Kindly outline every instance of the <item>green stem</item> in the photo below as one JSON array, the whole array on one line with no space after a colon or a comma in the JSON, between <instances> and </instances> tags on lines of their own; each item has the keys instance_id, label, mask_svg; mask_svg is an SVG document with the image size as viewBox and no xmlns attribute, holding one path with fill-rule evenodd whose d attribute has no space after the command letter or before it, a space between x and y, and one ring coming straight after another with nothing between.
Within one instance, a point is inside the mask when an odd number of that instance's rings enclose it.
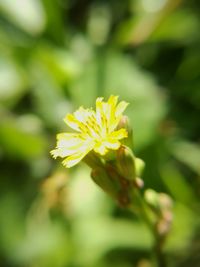
<instances>
[{"instance_id":1,"label":"green stem","mask_svg":"<svg viewBox=\"0 0 200 267\"><path fill-rule=\"evenodd\" d=\"M138 208L138 212L140 216L142 216L152 235L154 239L154 245L153 249L155 261L156 261L156 266L159 267L167 267L166 261L162 251L164 240L164 238L160 236L156 229L154 220L151 218L151 214L152 212L149 207L146 203L139 189L134 189L133 194L134 200L133 198L133 203L137 200ZM135 210L132 205L131 208L131 210L135 211Z\"/></svg>"},{"instance_id":2,"label":"green stem","mask_svg":"<svg viewBox=\"0 0 200 267\"><path fill-rule=\"evenodd\" d=\"M142 196L140 191L138 190L140 189L134 189L134 200L133 200L134 202L136 198L137 199L138 207L139 208L138 212L143 218L146 224L153 235L154 237L155 233L154 226L151 218L150 217L150 213L149 208L146 204Z\"/></svg>"},{"instance_id":3,"label":"green stem","mask_svg":"<svg viewBox=\"0 0 200 267\"><path fill-rule=\"evenodd\" d=\"M163 243L160 239L161 238L156 238L155 241L154 250L157 263L157 266L160 267L167 267L167 264L164 256L162 251L162 247Z\"/></svg>"}]
</instances>

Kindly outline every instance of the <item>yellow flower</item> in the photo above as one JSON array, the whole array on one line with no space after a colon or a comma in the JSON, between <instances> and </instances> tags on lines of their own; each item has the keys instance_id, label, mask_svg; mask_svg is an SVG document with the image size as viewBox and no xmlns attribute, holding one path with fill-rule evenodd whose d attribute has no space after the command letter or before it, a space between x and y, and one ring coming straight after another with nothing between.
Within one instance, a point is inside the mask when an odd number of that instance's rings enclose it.
<instances>
[{"instance_id":1,"label":"yellow flower","mask_svg":"<svg viewBox=\"0 0 200 267\"><path fill-rule=\"evenodd\" d=\"M121 143L118 141L128 136L126 129L122 128L118 130L115 130L122 116L123 111L125 110L128 104L124 101L122 101L117 104L118 100L118 96L111 95L107 102L103 102L103 98L97 98L96 103L96 112L92 109L86 109L81 107L76 111L72 114L67 114L64 119L65 123L73 129L77 131L77 133L61 133L57 135L57 145L56 149L51 151L52 156L55 158L59 157L66 158L62 162L64 166L68 168L73 166L83 159L89 152L93 150L97 153L103 156L110 150L116 150L120 147Z\"/></svg>"}]
</instances>

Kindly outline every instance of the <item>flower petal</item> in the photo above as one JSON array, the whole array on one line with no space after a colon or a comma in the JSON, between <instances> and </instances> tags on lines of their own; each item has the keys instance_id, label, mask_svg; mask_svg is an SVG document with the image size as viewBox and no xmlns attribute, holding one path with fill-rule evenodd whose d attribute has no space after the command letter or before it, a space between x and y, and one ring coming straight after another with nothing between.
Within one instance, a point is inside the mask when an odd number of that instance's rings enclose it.
<instances>
[{"instance_id":1,"label":"flower petal","mask_svg":"<svg viewBox=\"0 0 200 267\"><path fill-rule=\"evenodd\" d=\"M111 133L109 136L111 139L115 139L119 140L127 137L128 135L127 130L123 128L120 129Z\"/></svg>"},{"instance_id":2,"label":"flower petal","mask_svg":"<svg viewBox=\"0 0 200 267\"><path fill-rule=\"evenodd\" d=\"M81 151L87 147L92 147L88 145L87 146L88 140L83 139L80 134L72 133L62 133L57 135L57 148L54 150L53 150L50 152L54 158L59 157L65 157L73 154L78 151Z\"/></svg>"},{"instance_id":3,"label":"flower petal","mask_svg":"<svg viewBox=\"0 0 200 267\"><path fill-rule=\"evenodd\" d=\"M104 142L105 147L109 149L117 150L120 146L121 145L119 141L118 140L108 139L108 140Z\"/></svg>"},{"instance_id":4,"label":"flower petal","mask_svg":"<svg viewBox=\"0 0 200 267\"><path fill-rule=\"evenodd\" d=\"M108 103L103 102L103 98L97 98L96 103L96 118L97 124L98 124L100 129L99 131L101 135L105 137L107 133L107 118L109 111L108 107L109 109Z\"/></svg>"},{"instance_id":5,"label":"flower petal","mask_svg":"<svg viewBox=\"0 0 200 267\"><path fill-rule=\"evenodd\" d=\"M81 161L86 155L89 151L87 150L81 153L79 152L75 153L72 155L68 157L64 160L63 159L62 163L66 168L68 168L72 167Z\"/></svg>"},{"instance_id":6,"label":"flower petal","mask_svg":"<svg viewBox=\"0 0 200 267\"><path fill-rule=\"evenodd\" d=\"M73 114L67 114L65 118L64 117L64 122L71 128L75 130L80 132L81 131L80 128L80 122L75 118Z\"/></svg>"},{"instance_id":7,"label":"flower petal","mask_svg":"<svg viewBox=\"0 0 200 267\"><path fill-rule=\"evenodd\" d=\"M104 144L103 142L97 142L99 143L95 144L94 149L95 152L101 155L105 155L108 151L108 150Z\"/></svg>"},{"instance_id":8,"label":"flower petal","mask_svg":"<svg viewBox=\"0 0 200 267\"><path fill-rule=\"evenodd\" d=\"M114 131L119 123L122 116L123 111L125 110L128 104L129 103L124 102L126 101L121 101L123 102L120 102L114 112L115 112L114 116L112 116L112 118L115 118L110 121L109 132L109 133Z\"/></svg>"},{"instance_id":9,"label":"flower petal","mask_svg":"<svg viewBox=\"0 0 200 267\"><path fill-rule=\"evenodd\" d=\"M108 114L104 114L107 116L107 125L108 131L109 133L113 131L116 127L117 125L115 111L116 113L116 107L118 99L118 96L115 96L111 95L108 101L109 109L107 113Z\"/></svg>"},{"instance_id":10,"label":"flower petal","mask_svg":"<svg viewBox=\"0 0 200 267\"><path fill-rule=\"evenodd\" d=\"M117 96L111 95L108 100L108 104L115 108L118 100L119 96Z\"/></svg>"},{"instance_id":11,"label":"flower petal","mask_svg":"<svg viewBox=\"0 0 200 267\"><path fill-rule=\"evenodd\" d=\"M102 103L103 99L104 98L100 97L96 99L96 120L99 125L103 124L102 123Z\"/></svg>"},{"instance_id":12,"label":"flower petal","mask_svg":"<svg viewBox=\"0 0 200 267\"><path fill-rule=\"evenodd\" d=\"M84 123L85 125L90 117L95 115L95 112L91 109L86 109L81 106L78 110L74 112L74 116L78 121Z\"/></svg>"},{"instance_id":13,"label":"flower petal","mask_svg":"<svg viewBox=\"0 0 200 267\"><path fill-rule=\"evenodd\" d=\"M117 116L115 117L121 116L124 111L129 104L130 103L124 102L126 101L122 101L117 105L116 110L115 114Z\"/></svg>"},{"instance_id":14,"label":"flower petal","mask_svg":"<svg viewBox=\"0 0 200 267\"><path fill-rule=\"evenodd\" d=\"M94 146L94 142L91 138L85 139L81 138L81 134L66 133L62 133L57 135L58 142L57 143L57 149L51 151L51 155L52 154L54 158L58 157L68 157L63 161L63 165L67 167L68 168L73 166L79 162L87 153L92 150Z\"/></svg>"}]
</instances>

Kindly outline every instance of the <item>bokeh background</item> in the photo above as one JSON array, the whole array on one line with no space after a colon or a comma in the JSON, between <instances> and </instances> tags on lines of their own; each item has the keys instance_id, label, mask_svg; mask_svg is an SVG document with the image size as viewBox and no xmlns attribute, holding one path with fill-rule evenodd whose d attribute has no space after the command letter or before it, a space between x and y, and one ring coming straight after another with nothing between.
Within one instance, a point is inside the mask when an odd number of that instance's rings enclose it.
<instances>
[{"instance_id":1,"label":"bokeh background","mask_svg":"<svg viewBox=\"0 0 200 267\"><path fill-rule=\"evenodd\" d=\"M134 153L145 160L146 164L144 175L145 185L158 191L170 194L174 201L174 222L172 230L165 247L165 252L169 266L185 267L189 266L200 267L200 205L199 201L200 191L200 32L200 2L196 0L185 1L177 0L68 0L0 0L0 177L0 266L5 267L145 267L151 266L152 237L141 220L128 212L121 209L90 180L90 169L82 163L72 169L68 170L61 166L60 161L51 159L49 152L55 145L55 134L67 129L62 119L67 112L71 112L81 105L88 107L94 106L96 96L108 97L111 93L119 95L121 99L130 103L126 113L130 118L134 135Z\"/></svg>"}]
</instances>

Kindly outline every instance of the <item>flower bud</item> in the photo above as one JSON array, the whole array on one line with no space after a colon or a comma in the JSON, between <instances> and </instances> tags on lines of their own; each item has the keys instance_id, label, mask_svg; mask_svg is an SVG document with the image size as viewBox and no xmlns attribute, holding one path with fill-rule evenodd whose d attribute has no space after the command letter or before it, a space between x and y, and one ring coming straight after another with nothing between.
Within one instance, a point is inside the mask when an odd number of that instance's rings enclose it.
<instances>
[{"instance_id":1,"label":"flower bud","mask_svg":"<svg viewBox=\"0 0 200 267\"><path fill-rule=\"evenodd\" d=\"M108 176L107 172L102 168L98 167L98 168L92 170L91 175L91 177L96 184L102 188L102 189L113 197L116 198L117 195L119 190L117 184L112 178L113 177Z\"/></svg>"},{"instance_id":2,"label":"flower bud","mask_svg":"<svg viewBox=\"0 0 200 267\"><path fill-rule=\"evenodd\" d=\"M173 206L172 199L167 194L163 193L158 193L151 189L147 189L145 192L145 199L148 204L152 209L155 213L157 217L155 227L156 225L156 230L160 237L161 236L166 236L170 230L173 218L172 207Z\"/></svg>"},{"instance_id":3,"label":"flower bud","mask_svg":"<svg viewBox=\"0 0 200 267\"><path fill-rule=\"evenodd\" d=\"M159 195L159 199L160 207L164 210L171 210L173 206L173 202L170 196L164 193L160 193Z\"/></svg>"},{"instance_id":4,"label":"flower bud","mask_svg":"<svg viewBox=\"0 0 200 267\"><path fill-rule=\"evenodd\" d=\"M126 146L122 146L118 149L117 154L117 165L119 173L124 177L129 180L134 180L136 176L135 167L135 159L133 154L130 148Z\"/></svg>"},{"instance_id":5,"label":"flower bud","mask_svg":"<svg viewBox=\"0 0 200 267\"><path fill-rule=\"evenodd\" d=\"M147 203L153 208L157 210L159 207L159 194L155 191L152 189L147 189L145 192L144 196Z\"/></svg>"},{"instance_id":6,"label":"flower bud","mask_svg":"<svg viewBox=\"0 0 200 267\"><path fill-rule=\"evenodd\" d=\"M134 185L137 186L135 187L139 189L143 188L144 184L144 182L141 178L137 177L136 176L134 183Z\"/></svg>"},{"instance_id":7,"label":"flower bud","mask_svg":"<svg viewBox=\"0 0 200 267\"><path fill-rule=\"evenodd\" d=\"M91 152L87 154L83 160L90 168L95 169L102 166L102 162L100 158L96 153L92 152Z\"/></svg>"},{"instance_id":8,"label":"flower bud","mask_svg":"<svg viewBox=\"0 0 200 267\"><path fill-rule=\"evenodd\" d=\"M145 165L144 161L139 158L135 158L135 164L136 174L139 178L141 176L143 171L145 167Z\"/></svg>"}]
</instances>

